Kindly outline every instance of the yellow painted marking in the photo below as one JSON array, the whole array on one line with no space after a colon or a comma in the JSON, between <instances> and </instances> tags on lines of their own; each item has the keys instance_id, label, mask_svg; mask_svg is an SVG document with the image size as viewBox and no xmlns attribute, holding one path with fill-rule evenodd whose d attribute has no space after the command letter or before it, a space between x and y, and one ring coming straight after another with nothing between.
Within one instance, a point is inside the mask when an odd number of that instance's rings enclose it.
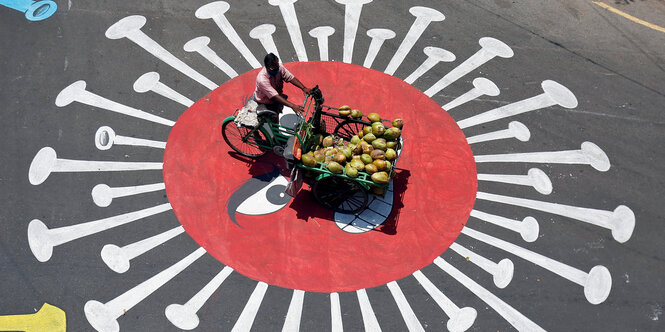
<instances>
[{"instance_id":1,"label":"yellow painted marking","mask_svg":"<svg viewBox=\"0 0 665 332\"><path fill-rule=\"evenodd\" d=\"M15 331L38 332L48 331L51 332L66 332L66 315L64 311L59 308L46 303L45 303L38 312L32 314L18 315L0 316L0 331Z\"/></svg>"},{"instance_id":2,"label":"yellow painted marking","mask_svg":"<svg viewBox=\"0 0 665 332\"><path fill-rule=\"evenodd\" d=\"M593 1L593 3L608 10L626 18L632 21L650 28L661 32L665 33L665 28L648 22L635 17L622 11L608 5L604 3L596 1Z\"/></svg>"}]
</instances>

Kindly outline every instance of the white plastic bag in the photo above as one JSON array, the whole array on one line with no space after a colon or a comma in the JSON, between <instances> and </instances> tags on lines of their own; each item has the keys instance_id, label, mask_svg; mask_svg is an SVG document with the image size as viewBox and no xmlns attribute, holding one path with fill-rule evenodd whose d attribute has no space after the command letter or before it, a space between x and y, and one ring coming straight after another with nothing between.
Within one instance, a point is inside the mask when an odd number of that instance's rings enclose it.
<instances>
[{"instance_id":1,"label":"white plastic bag","mask_svg":"<svg viewBox=\"0 0 665 332\"><path fill-rule=\"evenodd\" d=\"M250 127L254 128L258 126L259 123L257 113L257 107L259 106L257 102L253 100L249 100L245 106L239 110L238 114L234 121L236 125L241 126L241 125Z\"/></svg>"}]
</instances>

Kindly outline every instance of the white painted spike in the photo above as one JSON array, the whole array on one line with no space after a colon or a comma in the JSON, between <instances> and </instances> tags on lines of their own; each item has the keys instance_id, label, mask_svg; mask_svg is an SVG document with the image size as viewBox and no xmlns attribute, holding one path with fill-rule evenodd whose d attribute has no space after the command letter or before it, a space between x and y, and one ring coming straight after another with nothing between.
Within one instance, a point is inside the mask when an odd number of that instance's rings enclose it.
<instances>
[{"instance_id":1,"label":"white painted spike","mask_svg":"<svg viewBox=\"0 0 665 332\"><path fill-rule=\"evenodd\" d=\"M379 51L385 40L392 39L397 35L391 30L387 29L371 29L367 31L367 35L371 38L371 41L364 61L363 66L370 69L374 61L379 52Z\"/></svg>"},{"instance_id":2,"label":"white painted spike","mask_svg":"<svg viewBox=\"0 0 665 332\"><path fill-rule=\"evenodd\" d=\"M114 145L118 145L141 146L161 149L165 149L166 145L166 142L118 135L115 132L111 127L105 126L101 126L97 131L95 135L95 146L100 150L108 150Z\"/></svg>"},{"instance_id":3,"label":"white painted spike","mask_svg":"<svg viewBox=\"0 0 665 332\"><path fill-rule=\"evenodd\" d=\"M100 207L109 207L114 198L126 197L165 189L165 185L164 182L152 184L135 186L121 187L117 187L113 188L105 184L99 184L94 187L91 192L92 198L95 204Z\"/></svg>"},{"instance_id":4,"label":"white painted spike","mask_svg":"<svg viewBox=\"0 0 665 332\"><path fill-rule=\"evenodd\" d=\"M228 20L224 14L230 9L230 5L224 1L215 1L202 6L195 12L195 16L200 19L212 19L218 26L222 32L254 69L263 67L260 63L249 49Z\"/></svg>"},{"instance_id":5,"label":"white painted spike","mask_svg":"<svg viewBox=\"0 0 665 332\"><path fill-rule=\"evenodd\" d=\"M624 205L619 205L615 210L610 211L579 207L507 196L487 193L482 192L478 192L476 198L491 201L528 208L563 216L611 230L613 238L620 243L624 243L630 239L634 230L635 224L635 216L632 210L628 207Z\"/></svg>"},{"instance_id":6,"label":"white painted spike","mask_svg":"<svg viewBox=\"0 0 665 332\"><path fill-rule=\"evenodd\" d=\"M529 129L525 125L520 122L516 121L511 121L507 129L492 132L478 135L467 138L467 143L472 144L496 140L512 138L516 138L520 141L525 142L529 140L531 135Z\"/></svg>"},{"instance_id":7,"label":"white painted spike","mask_svg":"<svg viewBox=\"0 0 665 332\"><path fill-rule=\"evenodd\" d=\"M374 312L368 297L365 289L360 289L356 291L356 293L358 298L365 331L373 331L380 332L381 330Z\"/></svg>"},{"instance_id":8,"label":"white painted spike","mask_svg":"<svg viewBox=\"0 0 665 332\"><path fill-rule=\"evenodd\" d=\"M34 219L29 223L27 233L28 241L31 251L38 261L45 262L51 258L54 247L70 242L77 239L91 235L166 211L171 210L171 205L167 203L145 209L107 218L82 223L74 225L50 229L40 220Z\"/></svg>"},{"instance_id":9,"label":"white painted spike","mask_svg":"<svg viewBox=\"0 0 665 332\"><path fill-rule=\"evenodd\" d=\"M504 183L520 185L533 187L535 190L544 195L548 195L552 192L553 188L551 181L547 175L541 170L537 168L530 168L527 175L497 174L477 174L478 180L481 181L487 181Z\"/></svg>"},{"instance_id":10,"label":"white painted spike","mask_svg":"<svg viewBox=\"0 0 665 332\"><path fill-rule=\"evenodd\" d=\"M195 261L206 253L205 249L199 248L175 264L110 301L105 303L92 300L85 303L84 310L85 314L88 321L92 327L101 332L112 331L119 331L119 325L117 320L136 305L142 301L188 267Z\"/></svg>"},{"instance_id":11,"label":"white painted spike","mask_svg":"<svg viewBox=\"0 0 665 332\"><path fill-rule=\"evenodd\" d=\"M427 59L411 74L404 80L407 83L411 84L425 73L435 66L438 62L451 62L455 60L455 55L447 50L440 48L428 46L424 48L424 52L427 56Z\"/></svg>"},{"instance_id":12,"label":"white painted spike","mask_svg":"<svg viewBox=\"0 0 665 332\"><path fill-rule=\"evenodd\" d=\"M515 220L479 211L475 209L471 211L470 216L512 231L519 233L524 241L528 242L532 242L536 241L539 235L539 225L536 219L530 216L525 217L522 221Z\"/></svg>"},{"instance_id":13,"label":"white painted spike","mask_svg":"<svg viewBox=\"0 0 665 332\"><path fill-rule=\"evenodd\" d=\"M222 71L231 78L238 76L238 73L227 63L213 50L208 46L210 42L210 38L205 36L201 36L193 39L185 43L183 47L185 51L190 52L196 52L198 53Z\"/></svg>"},{"instance_id":14,"label":"white painted spike","mask_svg":"<svg viewBox=\"0 0 665 332\"><path fill-rule=\"evenodd\" d=\"M433 262L441 269L452 277L477 296L493 309L509 323L519 331L538 332L545 332L545 330L518 311L500 299L495 295L483 287L438 256Z\"/></svg>"},{"instance_id":15,"label":"white painted spike","mask_svg":"<svg viewBox=\"0 0 665 332\"><path fill-rule=\"evenodd\" d=\"M416 18L399 47L384 72L389 75L393 75L418 40L431 22L443 21L445 19L445 15L435 9L419 6L415 6L410 8L409 12L416 17Z\"/></svg>"},{"instance_id":16,"label":"white painted spike","mask_svg":"<svg viewBox=\"0 0 665 332\"><path fill-rule=\"evenodd\" d=\"M353 52L356 35L360 17L363 5L373 2L370 0L335 0L339 3L345 5L345 22L344 33L343 56L343 62L348 63L352 63Z\"/></svg>"},{"instance_id":17,"label":"white painted spike","mask_svg":"<svg viewBox=\"0 0 665 332\"><path fill-rule=\"evenodd\" d=\"M256 287L250 296L250 297L239 317L231 331L234 332L249 332L252 326L268 287L266 283L262 282L258 282Z\"/></svg>"},{"instance_id":18,"label":"white painted spike","mask_svg":"<svg viewBox=\"0 0 665 332\"><path fill-rule=\"evenodd\" d=\"M328 39L335 31L334 27L326 26L321 26L313 29L309 31L309 35L317 39L317 43L319 48L320 60L323 61L329 61L328 48L329 50L328 43Z\"/></svg>"},{"instance_id":19,"label":"white painted spike","mask_svg":"<svg viewBox=\"0 0 665 332\"><path fill-rule=\"evenodd\" d=\"M165 315L170 322L175 326L183 330L191 330L195 328L199 325L199 319L197 312L202 308L205 303L233 271L234 270L226 265L221 271L198 292L183 305L179 304L172 304L166 307L165 311Z\"/></svg>"},{"instance_id":20,"label":"white painted spike","mask_svg":"<svg viewBox=\"0 0 665 332\"><path fill-rule=\"evenodd\" d=\"M588 302L592 304L599 304L605 301L609 295L612 285L612 280L609 271L603 266L598 265L594 267L587 273L558 261L505 241L474 230L464 226L462 233L480 241L515 255L552 272L562 277L583 287L585 296Z\"/></svg>"},{"instance_id":21,"label":"white painted spike","mask_svg":"<svg viewBox=\"0 0 665 332\"><path fill-rule=\"evenodd\" d=\"M501 93L499 89L493 82L488 79L480 77L473 80L472 83L474 87L472 89L448 103L441 107L445 110L448 111L484 95L489 96L497 96Z\"/></svg>"},{"instance_id":22,"label":"white painted spike","mask_svg":"<svg viewBox=\"0 0 665 332\"><path fill-rule=\"evenodd\" d=\"M107 38L114 39L127 38L148 52L182 73L208 88L212 91L219 86L186 64L168 51L140 30L146 22L146 18L139 15L131 15L120 20L107 29L106 34Z\"/></svg>"},{"instance_id":23,"label":"white painted spike","mask_svg":"<svg viewBox=\"0 0 665 332\"><path fill-rule=\"evenodd\" d=\"M583 142L579 150L552 151L544 152L516 153L489 155L479 155L474 157L476 163L495 162L513 162L536 163L561 164L568 164L589 165L595 169L604 172L610 169L611 165L609 159L603 150L595 144L590 142Z\"/></svg>"},{"instance_id":24,"label":"white painted spike","mask_svg":"<svg viewBox=\"0 0 665 332\"><path fill-rule=\"evenodd\" d=\"M124 273L129 270L131 260L149 251L184 232L184 228L180 226L145 239L122 247L112 244L108 244L103 247L101 251L101 256L103 261L111 270L117 273Z\"/></svg>"},{"instance_id":25,"label":"white painted spike","mask_svg":"<svg viewBox=\"0 0 665 332\"><path fill-rule=\"evenodd\" d=\"M143 93L151 91L181 104L187 107L189 107L195 103L190 99L181 94L159 81L160 75L155 72L148 72L139 77L135 82L133 86L134 90L139 93Z\"/></svg>"},{"instance_id":26,"label":"white painted spike","mask_svg":"<svg viewBox=\"0 0 665 332\"><path fill-rule=\"evenodd\" d=\"M282 62L282 60L272 36L276 29L275 25L269 24L261 24L250 31L249 35L251 38L259 40L262 45L266 51L266 53L274 53Z\"/></svg>"},{"instance_id":27,"label":"white painted spike","mask_svg":"<svg viewBox=\"0 0 665 332\"><path fill-rule=\"evenodd\" d=\"M56 151L50 147L44 147L37 153L33 159L29 169L28 176L29 180L32 185L38 185L42 183L49 177L52 172L95 172L118 171L161 170L164 164L157 162L121 162L99 161L89 161L62 159L57 157Z\"/></svg>"},{"instance_id":28,"label":"white painted spike","mask_svg":"<svg viewBox=\"0 0 665 332\"><path fill-rule=\"evenodd\" d=\"M456 243L451 243L450 249L457 253L493 276L493 279L495 286L502 289L508 286L513 277L514 271L514 265L510 259L503 259L498 263L493 262L486 258Z\"/></svg>"},{"instance_id":29,"label":"white painted spike","mask_svg":"<svg viewBox=\"0 0 665 332\"><path fill-rule=\"evenodd\" d=\"M341 308L340 301L338 293L334 292L335 293L330 293L331 309L331 332L343 332L343 328Z\"/></svg>"},{"instance_id":30,"label":"white painted spike","mask_svg":"<svg viewBox=\"0 0 665 332\"><path fill-rule=\"evenodd\" d=\"M541 83L543 91L541 94L482 113L457 122L461 129L463 129L478 125L521 114L557 105L567 108L575 108L578 104L577 100L573 93L564 86L556 82L550 80L546 80Z\"/></svg>"},{"instance_id":31,"label":"white painted spike","mask_svg":"<svg viewBox=\"0 0 665 332\"><path fill-rule=\"evenodd\" d=\"M294 290L292 297L283 327L281 332L286 332L299 331L300 326L303 307L304 300L304 296L305 292L301 290Z\"/></svg>"},{"instance_id":32,"label":"white painted spike","mask_svg":"<svg viewBox=\"0 0 665 332\"><path fill-rule=\"evenodd\" d=\"M56 106L61 107L67 106L73 102L77 102L136 118L168 126L173 126L175 122L116 102L110 100L86 90L86 82L82 80L79 80L64 88L57 96L55 102Z\"/></svg>"},{"instance_id":33,"label":"white painted spike","mask_svg":"<svg viewBox=\"0 0 665 332\"><path fill-rule=\"evenodd\" d=\"M514 55L512 49L504 43L496 39L488 37L484 37L479 40L480 47L482 48L447 74L426 91L425 94L430 97L433 96L448 86L469 73L497 56L504 58L509 58Z\"/></svg>"},{"instance_id":34,"label":"white painted spike","mask_svg":"<svg viewBox=\"0 0 665 332\"><path fill-rule=\"evenodd\" d=\"M269 3L274 6L278 6L281 12L299 61L304 62L308 61L307 55L296 13L294 4L298 0L268 0Z\"/></svg>"}]
</instances>

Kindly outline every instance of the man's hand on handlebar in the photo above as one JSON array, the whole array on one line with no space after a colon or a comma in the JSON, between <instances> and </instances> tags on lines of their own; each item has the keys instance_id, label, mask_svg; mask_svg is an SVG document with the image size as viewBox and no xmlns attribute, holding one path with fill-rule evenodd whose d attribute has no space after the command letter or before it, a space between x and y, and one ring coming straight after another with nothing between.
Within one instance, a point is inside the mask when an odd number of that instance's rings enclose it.
<instances>
[{"instance_id":1,"label":"man's hand on handlebar","mask_svg":"<svg viewBox=\"0 0 665 332\"><path fill-rule=\"evenodd\" d=\"M305 94L310 95L311 93L311 89L309 88L303 87L302 90Z\"/></svg>"},{"instance_id":2,"label":"man's hand on handlebar","mask_svg":"<svg viewBox=\"0 0 665 332\"><path fill-rule=\"evenodd\" d=\"M292 108L294 112L301 114L304 112L304 107L301 105L294 104L290 107Z\"/></svg>"}]
</instances>

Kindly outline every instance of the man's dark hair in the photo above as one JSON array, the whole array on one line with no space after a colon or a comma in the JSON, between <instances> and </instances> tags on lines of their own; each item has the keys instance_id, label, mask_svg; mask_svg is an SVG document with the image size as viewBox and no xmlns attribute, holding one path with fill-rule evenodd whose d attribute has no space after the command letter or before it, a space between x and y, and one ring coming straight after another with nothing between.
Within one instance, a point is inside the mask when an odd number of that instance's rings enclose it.
<instances>
[{"instance_id":1,"label":"man's dark hair","mask_svg":"<svg viewBox=\"0 0 665 332\"><path fill-rule=\"evenodd\" d=\"M269 53L265 56L264 61L265 68L266 67L268 67L268 65L276 61L278 61L278 57L274 54L273 53Z\"/></svg>"}]
</instances>

